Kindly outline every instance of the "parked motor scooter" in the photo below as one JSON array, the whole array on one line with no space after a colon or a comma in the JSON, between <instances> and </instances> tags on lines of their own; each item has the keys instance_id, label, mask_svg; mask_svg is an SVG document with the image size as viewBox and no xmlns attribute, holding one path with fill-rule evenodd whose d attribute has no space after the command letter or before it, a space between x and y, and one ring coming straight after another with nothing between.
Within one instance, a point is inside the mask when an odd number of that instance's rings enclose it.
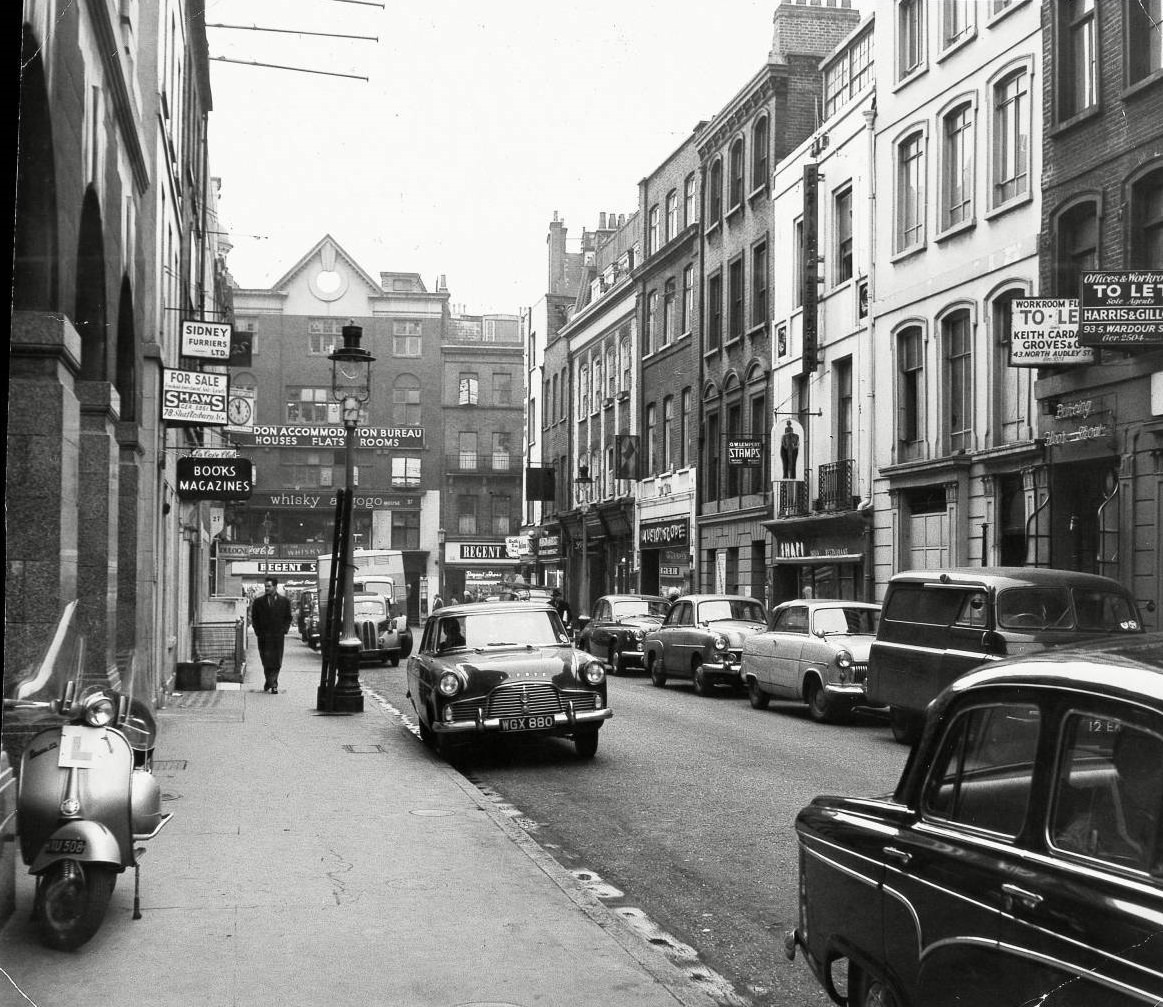
<instances>
[{"instance_id":1,"label":"parked motor scooter","mask_svg":"<svg viewBox=\"0 0 1163 1007\"><path fill-rule=\"evenodd\" d=\"M99 686L83 686L84 641L76 629L76 602L67 606L45 657L32 677L17 684L13 697L3 700L8 721L26 716L22 711L40 711L34 727L39 727L45 710L54 718L28 741L21 756L17 800L17 828L23 861L37 880L32 914L44 945L70 951L89 941L103 922L118 875L131 867L135 870L134 920L140 918L140 860L145 848L135 845L153 839L173 816L161 812L160 788L150 768L158 724L146 704L128 694Z\"/></svg>"}]
</instances>

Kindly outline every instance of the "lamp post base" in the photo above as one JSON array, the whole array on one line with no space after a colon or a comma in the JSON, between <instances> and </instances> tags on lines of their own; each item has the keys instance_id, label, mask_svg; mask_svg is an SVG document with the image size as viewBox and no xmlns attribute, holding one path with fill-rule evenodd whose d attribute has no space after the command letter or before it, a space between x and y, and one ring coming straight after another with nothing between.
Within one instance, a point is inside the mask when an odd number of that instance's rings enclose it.
<instances>
[{"instance_id":1,"label":"lamp post base","mask_svg":"<svg viewBox=\"0 0 1163 1007\"><path fill-rule=\"evenodd\" d=\"M338 713L362 713L364 709L364 699L359 680L359 666L360 642L358 638L341 640L338 647L337 670L337 680L331 696L328 698L326 686L320 685L317 700L317 710Z\"/></svg>"}]
</instances>

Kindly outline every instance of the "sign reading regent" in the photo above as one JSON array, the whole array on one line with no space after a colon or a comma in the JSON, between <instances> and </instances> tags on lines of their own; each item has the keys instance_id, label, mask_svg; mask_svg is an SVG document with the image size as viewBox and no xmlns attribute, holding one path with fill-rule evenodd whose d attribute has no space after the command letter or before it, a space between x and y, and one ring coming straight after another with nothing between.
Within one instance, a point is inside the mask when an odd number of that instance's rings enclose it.
<instances>
[{"instance_id":1,"label":"sign reading regent","mask_svg":"<svg viewBox=\"0 0 1163 1007\"><path fill-rule=\"evenodd\" d=\"M1088 271L1082 273L1080 335L1081 344L1096 346L1150 344L1163 343L1163 271L1124 271L1116 272Z\"/></svg>"},{"instance_id":2,"label":"sign reading regent","mask_svg":"<svg viewBox=\"0 0 1163 1007\"><path fill-rule=\"evenodd\" d=\"M177 460L177 493L179 498L189 500L245 500L250 498L253 487L253 474L250 460L242 458L214 458L184 457Z\"/></svg>"},{"instance_id":3,"label":"sign reading regent","mask_svg":"<svg viewBox=\"0 0 1163 1007\"><path fill-rule=\"evenodd\" d=\"M261 447L344 447L346 443L346 432L343 426L264 426L256 425L252 429L239 433L236 438L239 443ZM420 426L401 427L357 427L357 448L423 448L425 430Z\"/></svg>"},{"instance_id":4,"label":"sign reading regent","mask_svg":"<svg viewBox=\"0 0 1163 1007\"><path fill-rule=\"evenodd\" d=\"M211 426L227 426L227 404L229 379L226 374L162 368L162 379L161 418L165 422L180 425Z\"/></svg>"},{"instance_id":5,"label":"sign reading regent","mask_svg":"<svg viewBox=\"0 0 1163 1007\"><path fill-rule=\"evenodd\" d=\"M232 325L225 323L219 323L195 319L183 321L181 325L181 356L227 361L231 355L231 347Z\"/></svg>"},{"instance_id":6,"label":"sign reading regent","mask_svg":"<svg viewBox=\"0 0 1163 1007\"><path fill-rule=\"evenodd\" d=\"M1094 349L1082 345L1079 340L1079 299L1030 299L1014 299L1011 309L1010 367L1036 367L1046 365L1088 364L1094 361Z\"/></svg>"}]
</instances>

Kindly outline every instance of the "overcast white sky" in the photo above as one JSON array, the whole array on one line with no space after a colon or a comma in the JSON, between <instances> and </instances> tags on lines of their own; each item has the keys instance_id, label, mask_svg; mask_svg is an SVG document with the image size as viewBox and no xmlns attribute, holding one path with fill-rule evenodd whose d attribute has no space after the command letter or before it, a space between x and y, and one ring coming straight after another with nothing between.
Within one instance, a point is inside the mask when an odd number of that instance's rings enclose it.
<instances>
[{"instance_id":1,"label":"overcast white sky","mask_svg":"<svg viewBox=\"0 0 1163 1007\"><path fill-rule=\"evenodd\" d=\"M545 231L556 209L575 238L596 225L599 211L633 212L638 182L683 141L698 120L714 115L765 62L771 43L774 0L718 0L710 6L679 0L591 0L583 5L550 0L502 0L473 4L448 0L386 0L386 9L335 0L206 0L206 22L378 36L377 43L208 27L210 55L367 76L368 82L212 61L211 173L221 177L220 214L235 243L228 262L241 287L267 287L328 232L368 271L416 271L432 290L439 274L446 274L453 301L469 312L516 312L545 292ZM867 11L871 0L856 0L853 5Z\"/></svg>"}]
</instances>

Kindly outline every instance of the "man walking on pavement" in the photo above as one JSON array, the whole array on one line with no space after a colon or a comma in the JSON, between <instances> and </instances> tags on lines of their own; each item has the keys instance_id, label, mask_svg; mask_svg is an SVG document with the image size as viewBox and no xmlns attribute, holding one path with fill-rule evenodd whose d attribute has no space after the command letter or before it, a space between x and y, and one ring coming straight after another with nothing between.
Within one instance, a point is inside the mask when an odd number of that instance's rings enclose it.
<instances>
[{"instance_id":1,"label":"man walking on pavement","mask_svg":"<svg viewBox=\"0 0 1163 1007\"><path fill-rule=\"evenodd\" d=\"M257 638L259 652L265 675L264 692L278 693L278 676L281 668L285 638L292 622L292 614L289 600L277 592L277 577L266 577L264 584L264 594L255 599L251 607L251 623Z\"/></svg>"}]
</instances>

